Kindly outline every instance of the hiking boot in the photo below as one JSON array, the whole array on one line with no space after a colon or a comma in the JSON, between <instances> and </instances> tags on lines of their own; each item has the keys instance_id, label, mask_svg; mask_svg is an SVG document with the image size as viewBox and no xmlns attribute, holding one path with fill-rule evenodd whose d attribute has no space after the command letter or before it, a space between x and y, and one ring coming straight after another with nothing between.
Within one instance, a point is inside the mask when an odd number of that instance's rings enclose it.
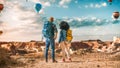
<instances>
[{"instance_id":1,"label":"hiking boot","mask_svg":"<svg viewBox=\"0 0 120 68\"><path fill-rule=\"evenodd\" d=\"M51 61L54 63L57 63L57 61L55 60Z\"/></svg>"},{"instance_id":2,"label":"hiking boot","mask_svg":"<svg viewBox=\"0 0 120 68\"><path fill-rule=\"evenodd\" d=\"M48 60L48 59L46 59L45 61L47 64Z\"/></svg>"}]
</instances>

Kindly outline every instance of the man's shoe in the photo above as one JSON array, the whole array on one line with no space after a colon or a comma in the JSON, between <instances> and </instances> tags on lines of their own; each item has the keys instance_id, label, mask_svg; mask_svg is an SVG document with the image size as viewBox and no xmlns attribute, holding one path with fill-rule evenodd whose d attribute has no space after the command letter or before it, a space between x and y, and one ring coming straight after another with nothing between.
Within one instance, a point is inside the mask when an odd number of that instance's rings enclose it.
<instances>
[{"instance_id":1,"label":"man's shoe","mask_svg":"<svg viewBox=\"0 0 120 68\"><path fill-rule=\"evenodd\" d=\"M46 59L45 61L47 64L48 60L48 59Z\"/></svg>"},{"instance_id":2,"label":"man's shoe","mask_svg":"<svg viewBox=\"0 0 120 68\"><path fill-rule=\"evenodd\" d=\"M51 61L54 63L57 63L57 61L55 60Z\"/></svg>"}]
</instances>

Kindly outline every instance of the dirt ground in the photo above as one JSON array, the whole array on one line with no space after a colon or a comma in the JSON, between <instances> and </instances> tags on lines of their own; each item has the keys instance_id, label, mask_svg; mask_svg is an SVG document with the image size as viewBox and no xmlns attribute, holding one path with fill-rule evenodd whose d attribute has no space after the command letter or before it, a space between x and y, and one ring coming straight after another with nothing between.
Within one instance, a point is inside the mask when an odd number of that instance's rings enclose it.
<instances>
[{"instance_id":1,"label":"dirt ground","mask_svg":"<svg viewBox=\"0 0 120 68\"><path fill-rule=\"evenodd\" d=\"M115 60L111 58L116 56L110 55L112 54L98 53L89 53L82 55L80 55L76 54L72 55L72 62L67 62L69 61L63 62L61 62L61 56L58 56L57 54L56 61L57 59L58 63L52 63L49 55L49 61L47 64L44 59L43 54L39 53L35 53L37 54L32 54L21 56L11 56L14 58L24 63L25 63L25 65L9 66L5 68L120 68L120 60Z\"/></svg>"},{"instance_id":2,"label":"dirt ground","mask_svg":"<svg viewBox=\"0 0 120 68\"><path fill-rule=\"evenodd\" d=\"M95 50L98 45L107 46L111 45L111 42L103 42L99 40L95 41L97 40L89 40L87 41L77 42L73 42L71 48L72 46L71 50L72 49L74 53L71 54L72 62L67 62L69 61L63 62L61 62L62 58L59 48L58 47L58 51L56 46L56 60L59 62L55 63L52 63L50 53L51 55L51 51L49 51L49 62L47 63L45 62L44 55L44 51L42 51L42 47L41 48L41 50L38 49L38 51L29 53L23 53L19 52L14 55L12 55L9 57L17 62L12 62L10 60L10 63L6 64L8 61L9 58L8 57L3 55L4 57L0 59L2 60L4 58L5 60L4 64L1 60L1 63L6 65L3 66L5 67L0 67L1 68L120 68L120 49L118 52L108 53L107 53L103 51L104 52L99 52ZM24 44L20 45L25 47L27 46L31 48L36 48L33 46L39 46L43 46L45 43L44 44L40 44L38 45L36 42L36 44L32 46L30 45L26 45ZM94 49L90 50L92 49L89 50L89 47L91 47L92 45ZM4 52L0 51L2 54L6 54L6 52ZM11 65L9 65L11 63L13 64ZM27 42L30 43L32 42ZM87 50L85 49L88 48ZM0 56L2 56L1 54ZM104 48L103 49L104 51ZM6 61L7 59L7 62Z\"/></svg>"}]
</instances>

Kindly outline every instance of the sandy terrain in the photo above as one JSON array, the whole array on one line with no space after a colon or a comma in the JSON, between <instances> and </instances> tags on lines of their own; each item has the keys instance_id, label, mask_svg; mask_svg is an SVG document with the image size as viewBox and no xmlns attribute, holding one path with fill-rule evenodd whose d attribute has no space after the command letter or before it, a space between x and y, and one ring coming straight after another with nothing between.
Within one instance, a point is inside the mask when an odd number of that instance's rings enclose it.
<instances>
[{"instance_id":1,"label":"sandy terrain","mask_svg":"<svg viewBox=\"0 0 120 68\"><path fill-rule=\"evenodd\" d=\"M45 62L43 57L40 57L40 53L38 56L38 54L34 54L34 57L33 55L29 56L27 54L25 58L25 55L24 57L22 56L20 60L20 55L18 60L23 62L27 65L18 66L20 65L16 66L12 66L12 67L10 66L9 68L120 68L120 60L115 60L111 58L115 56L113 55L102 53L87 53L84 55L72 55L72 62L67 62L69 61L63 62L61 62L61 57L56 56L58 57L56 58L58 62L59 63L52 63L50 58L48 63ZM17 56L12 56L15 57ZM119 57L120 59L120 56Z\"/></svg>"},{"instance_id":2,"label":"sandy terrain","mask_svg":"<svg viewBox=\"0 0 120 68\"><path fill-rule=\"evenodd\" d=\"M120 51L115 52L111 53L106 53L106 46L107 48L113 43L109 41L103 42L99 40L86 40L88 41L74 42L73 41L71 48L73 53L71 54L72 60L72 62L67 62L69 61L63 62L61 62L61 54L58 47L57 46L56 44L56 61L57 59L58 63L52 63L51 60L50 53L52 52L49 52L49 62L47 63L45 62L44 57L44 44L46 43L40 44L42 43L29 42L25 43L27 42L22 43L20 42L13 42L15 46L11 47L10 46L12 45L8 45L8 43L7 42L1 43L1 47L8 49L9 51L13 53L13 54L10 54L10 58L16 60L16 62L21 62L19 63L14 63L11 65L5 65L4 67L0 67L1 68L120 68ZM99 50L99 48L103 51L97 51L98 48ZM15 55L13 51L17 51L17 53L15 52ZM12 49L11 51L9 50ZM39 45L39 49L38 47ZM92 48L92 52L91 50ZM24 49L26 50L23 50ZM87 49L89 50L86 50Z\"/></svg>"}]
</instances>

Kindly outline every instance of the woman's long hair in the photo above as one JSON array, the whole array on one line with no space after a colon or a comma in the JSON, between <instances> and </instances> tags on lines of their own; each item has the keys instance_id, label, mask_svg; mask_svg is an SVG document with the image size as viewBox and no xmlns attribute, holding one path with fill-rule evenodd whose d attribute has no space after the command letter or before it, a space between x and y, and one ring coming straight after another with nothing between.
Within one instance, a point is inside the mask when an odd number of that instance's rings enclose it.
<instances>
[{"instance_id":1,"label":"woman's long hair","mask_svg":"<svg viewBox=\"0 0 120 68\"><path fill-rule=\"evenodd\" d=\"M68 23L69 22L64 21L61 21L59 25L60 27L60 29L67 30L70 28L70 27Z\"/></svg>"}]
</instances>

